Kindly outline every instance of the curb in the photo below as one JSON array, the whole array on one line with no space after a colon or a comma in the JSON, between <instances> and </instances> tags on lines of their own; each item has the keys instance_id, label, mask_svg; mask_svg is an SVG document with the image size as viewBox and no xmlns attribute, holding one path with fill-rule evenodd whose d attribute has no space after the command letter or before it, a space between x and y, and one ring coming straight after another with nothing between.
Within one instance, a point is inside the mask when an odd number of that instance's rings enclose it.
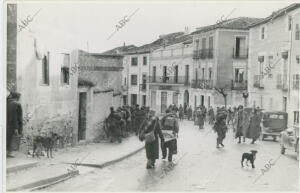
<instances>
[{"instance_id":1,"label":"curb","mask_svg":"<svg viewBox=\"0 0 300 193\"><path fill-rule=\"evenodd\" d=\"M33 191L49 187L49 186L65 181L78 175L79 175L79 170L75 170L75 171L70 172L57 176L45 179L18 187L10 189L7 189L7 191ZM76 164L72 163L64 163L67 164L71 164L80 166L84 166L98 168L103 168L110 165L114 164L134 155L144 149L144 146L132 152L119 158L99 164L77 163ZM19 168L17 166L9 170L15 169L12 171L16 171L14 170ZM28 164L25 166L29 166L25 168L27 168L34 164Z\"/></svg>"},{"instance_id":2,"label":"curb","mask_svg":"<svg viewBox=\"0 0 300 193\"><path fill-rule=\"evenodd\" d=\"M80 163L70 163L68 162L64 164L70 164L80 166L92 167L97 168L103 168L121 161L130 157L143 150L145 148L144 146L128 154L116 159L102 163L103 164L96 164Z\"/></svg>"},{"instance_id":3,"label":"curb","mask_svg":"<svg viewBox=\"0 0 300 193\"><path fill-rule=\"evenodd\" d=\"M31 163L20 165L10 167L6 169L7 174L11 173L16 172L30 168L35 167L38 165L38 162L35 162Z\"/></svg>"},{"instance_id":4,"label":"curb","mask_svg":"<svg viewBox=\"0 0 300 193\"><path fill-rule=\"evenodd\" d=\"M68 173L53 177L45 179L35 182L21 186L16 188L9 189L6 191L32 191L44 188L66 180L71 178L77 175L79 175L79 171L77 169L76 171L68 172Z\"/></svg>"}]
</instances>

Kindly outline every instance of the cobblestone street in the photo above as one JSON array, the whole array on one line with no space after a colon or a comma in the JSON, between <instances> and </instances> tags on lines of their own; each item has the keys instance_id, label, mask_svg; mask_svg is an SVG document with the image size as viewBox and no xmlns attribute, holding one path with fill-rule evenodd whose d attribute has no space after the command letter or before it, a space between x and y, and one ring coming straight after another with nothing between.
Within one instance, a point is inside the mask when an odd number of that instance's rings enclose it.
<instances>
[{"instance_id":1,"label":"cobblestone street","mask_svg":"<svg viewBox=\"0 0 300 193\"><path fill-rule=\"evenodd\" d=\"M286 155L280 156L280 150L280 146L278 142L268 141L259 141L255 144L251 146L249 138L244 144L237 144L233 137L232 130L229 131L225 140L225 148L216 149L215 144L216 135L209 126L206 125L205 129L200 131L191 121L180 122L180 130L178 144L178 154L175 159L178 164L174 167L169 167L167 161L159 160L154 170L145 170L146 163L145 150L130 158L116 164L103 169L96 169L89 173L82 175L60 184L57 184L42 191L298 191L298 164L296 160L296 154L291 151ZM252 149L258 150L255 170L250 167L241 168L240 162L242 153L247 152ZM279 157L278 161L263 175L261 171L270 160L274 161Z\"/></svg>"}]
</instances>

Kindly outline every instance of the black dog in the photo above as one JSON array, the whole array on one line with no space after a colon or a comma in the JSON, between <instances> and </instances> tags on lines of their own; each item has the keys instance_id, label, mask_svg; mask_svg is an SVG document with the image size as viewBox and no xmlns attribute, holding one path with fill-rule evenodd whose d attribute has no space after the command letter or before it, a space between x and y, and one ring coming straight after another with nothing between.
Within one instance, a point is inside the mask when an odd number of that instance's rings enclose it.
<instances>
[{"instance_id":1,"label":"black dog","mask_svg":"<svg viewBox=\"0 0 300 193\"><path fill-rule=\"evenodd\" d=\"M246 158L246 164L248 167L248 161L250 161L252 165L252 168L255 168L254 162L256 158L257 151L255 150L251 150L251 153L243 153L241 163L241 164L243 168L243 163Z\"/></svg>"},{"instance_id":2,"label":"black dog","mask_svg":"<svg viewBox=\"0 0 300 193\"><path fill-rule=\"evenodd\" d=\"M47 157L49 158L49 154L51 158L53 158L52 153L52 151L59 137L58 134L51 132L49 137L38 136L34 138L33 145L33 151L32 156L33 158L36 154L39 159L41 157L39 157L43 148L45 149L47 153Z\"/></svg>"}]
</instances>

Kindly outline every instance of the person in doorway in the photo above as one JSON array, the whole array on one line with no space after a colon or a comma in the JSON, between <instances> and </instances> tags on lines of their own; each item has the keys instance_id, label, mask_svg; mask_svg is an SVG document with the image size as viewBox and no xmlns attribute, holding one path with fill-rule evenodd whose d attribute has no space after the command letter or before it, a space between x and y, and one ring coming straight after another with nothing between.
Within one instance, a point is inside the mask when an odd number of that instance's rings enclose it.
<instances>
[{"instance_id":1,"label":"person in doorway","mask_svg":"<svg viewBox=\"0 0 300 193\"><path fill-rule=\"evenodd\" d=\"M155 163L157 158L159 158L159 137L162 145L164 142L164 137L161 130L158 117L153 116L155 115L150 115L148 119L143 124L139 134L139 138L142 142L143 141L145 140L145 144L146 154L147 160L146 169L151 169L155 167Z\"/></svg>"},{"instance_id":2,"label":"person in doorway","mask_svg":"<svg viewBox=\"0 0 300 193\"><path fill-rule=\"evenodd\" d=\"M13 135L22 135L23 129L23 118L22 107L20 103L19 102L21 94L16 92L11 92L7 99L7 129L6 134L7 132L6 139L6 143L7 157L14 157L12 154L12 141Z\"/></svg>"}]
</instances>

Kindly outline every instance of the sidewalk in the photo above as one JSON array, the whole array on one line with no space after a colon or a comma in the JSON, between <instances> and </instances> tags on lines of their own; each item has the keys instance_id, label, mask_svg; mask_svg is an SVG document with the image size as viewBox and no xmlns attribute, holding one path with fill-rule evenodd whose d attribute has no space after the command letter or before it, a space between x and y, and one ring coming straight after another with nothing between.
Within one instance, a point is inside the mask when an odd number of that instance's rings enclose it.
<instances>
[{"instance_id":1,"label":"sidewalk","mask_svg":"<svg viewBox=\"0 0 300 193\"><path fill-rule=\"evenodd\" d=\"M49 159L46 157L36 158L15 152L16 157L7 159L7 177L6 188L8 191L31 190L42 188L80 174L84 174L96 169L97 168L102 168L106 166L122 160L138 152L143 149L144 143L140 142L136 136L131 136L122 140L122 143L110 143L108 142L96 143L85 145L81 145L74 147L65 148L53 153L54 159ZM84 167L89 166L91 167Z\"/></svg>"}]
</instances>

